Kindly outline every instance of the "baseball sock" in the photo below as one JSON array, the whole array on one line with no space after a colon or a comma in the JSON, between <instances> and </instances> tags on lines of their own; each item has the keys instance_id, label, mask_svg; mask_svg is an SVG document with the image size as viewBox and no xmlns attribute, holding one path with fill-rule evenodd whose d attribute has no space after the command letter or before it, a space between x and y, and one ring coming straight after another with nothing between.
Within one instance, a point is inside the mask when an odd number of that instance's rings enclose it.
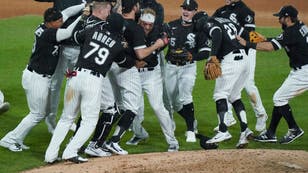
<instances>
[{"instance_id":1,"label":"baseball sock","mask_svg":"<svg viewBox=\"0 0 308 173\"><path fill-rule=\"evenodd\" d=\"M282 117L282 115L279 110L279 107L276 106L275 105L273 109L271 121L268 129L267 130L267 134L271 136L275 136L276 130L279 123Z\"/></svg>"},{"instance_id":2,"label":"baseball sock","mask_svg":"<svg viewBox=\"0 0 308 173\"><path fill-rule=\"evenodd\" d=\"M195 121L194 112L194 107L193 103L189 103L191 104L183 105L183 108L179 111L178 112L185 120L187 128L187 131L194 131L194 119Z\"/></svg>"},{"instance_id":3,"label":"baseball sock","mask_svg":"<svg viewBox=\"0 0 308 173\"><path fill-rule=\"evenodd\" d=\"M247 128L248 127L247 124L247 120L245 108L243 102L242 103L241 99L237 99L239 100L234 101L232 104L238 118L240 122L241 132L244 132Z\"/></svg>"},{"instance_id":4,"label":"baseball sock","mask_svg":"<svg viewBox=\"0 0 308 173\"><path fill-rule=\"evenodd\" d=\"M219 131L224 132L228 131L227 130L227 127L225 123L224 124L224 119L225 115L228 110L227 101L226 99L221 99L216 101L216 110L219 117Z\"/></svg>"},{"instance_id":5,"label":"baseball sock","mask_svg":"<svg viewBox=\"0 0 308 173\"><path fill-rule=\"evenodd\" d=\"M286 104L286 105L278 107L280 112L286 121L288 125L289 129L297 129L299 128L296 122L292 113L291 106L290 108L289 104Z\"/></svg>"},{"instance_id":6,"label":"baseball sock","mask_svg":"<svg viewBox=\"0 0 308 173\"><path fill-rule=\"evenodd\" d=\"M110 140L112 142L119 142L121 138L124 134L126 131L130 126L134 119L135 115L132 111L128 110L126 110L123 114L118 123L118 125L117 125L114 133Z\"/></svg>"}]
</instances>

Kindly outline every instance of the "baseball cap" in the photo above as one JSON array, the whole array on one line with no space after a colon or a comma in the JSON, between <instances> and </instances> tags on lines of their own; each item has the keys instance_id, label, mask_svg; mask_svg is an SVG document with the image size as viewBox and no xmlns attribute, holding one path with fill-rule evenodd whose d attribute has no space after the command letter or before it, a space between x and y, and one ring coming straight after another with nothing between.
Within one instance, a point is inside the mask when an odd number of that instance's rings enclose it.
<instances>
[{"instance_id":1,"label":"baseball cap","mask_svg":"<svg viewBox=\"0 0 308 173\"><path fill-rule=\"evenodd\" d=\"M293 17L297 17L298 13L297 9L291 5L285 5L287 6L283 6L278 13L273 14L273 16L282 17L289 17L287 16Z\"/></svg>"},{"instance_id":2,"label":"baseball cap","mask_svg":"<svg viewBox=\"0 0 308 173\"><path fill-rule=\"evenodd\" d=\"M140 0L122 0L121 4L122 6L122 13L129 13L133 8L139 1Z\"/></svg>"},{"instance_id":3,"label":"baseball cap","mask_svg":"<svg viewBox=\"0 0 308 173\"><path fill-rule=\"evenodd\" d=\"M55 21L61 18L62 18L62 14L61 11L53 7L52 8L48 8L44 13L44 22L50 22Z\"/></svg>"},{"instance_id":4,"label":"baseball cap","mask_svg":"<svg viewBox=\"0 0 308 173\"><path fill-rule=\"evenodd\" d=\"M197 10L198 6L198 3L194 0L184 0L183 4L179 7L182 7L184 9L189 10L187 11Z\"/></svg>"},{"instance_id":5,"label":"baseball cap","mask_svg":"<svg viewBox=\"0 0 308 173\"><path fill-rule=\"evenodd\" d=\"M106 21L107 21L106 29L111 32L119 33L122 32L124 23L124 19L120 14L116 13L112 13L107 17Z\"/></svg>"}]
</instances>

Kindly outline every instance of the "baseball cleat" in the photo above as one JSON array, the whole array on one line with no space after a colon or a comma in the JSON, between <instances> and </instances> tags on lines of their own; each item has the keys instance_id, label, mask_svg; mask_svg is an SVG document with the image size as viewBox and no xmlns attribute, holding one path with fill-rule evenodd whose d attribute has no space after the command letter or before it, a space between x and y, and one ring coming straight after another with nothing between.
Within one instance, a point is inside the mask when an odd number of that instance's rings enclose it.
<instances>
[{"instance_id":1,"label":"baseball cleat","mask_svg":"<svg viewBox=\"0 0 308 173\"><path fill-rule=\"evenodd\" d=\"M91 156L98 157L105 157L113 155L108 151L106 151L101 147L99 147L95 145L94 146L90 145L87 145L89 146L85 149L85 153Z\"/></svg>"},{"instance_id":2,"label":"baseball cleat","mask_svg":"<svg viewBox=\"0 0 308 173\"><path fill-rule=\"evenodd\" d=\"M170 144L167 151L170 152L175 152L179 150L179 145L177 144Z\"/></svg>"},{"instance_id":3,"label":"baseball cleat","mask_svg":"<svg viewBox=\"0 0 308 173\"><path fill-rule=\"evenodd\" d=\"M52 164L59 163L62 159L59 157L53 160L49 161L47 161L46 160L44 161L48 164Z\"/></svg>"},{"instance_id":4,"label":"baseball cleat","mask_svg":"<svg viewBox=\"0 0 308 173\"><path fill-rule=\"evenodd\" d=\"M265 114L257 116L257 121L255 126L255 130L259 132L261 132L265 130L266 128L266 122L268 118L269 117Z\"/></svg>"},{"instance_id":5,"label":"baseball cleat","mask_svg":"<svg viewBox=\"0 0 308 173\"><path fill-rule=\"evenodd\" d=\"M247 127L245 131L240 133L240 137L239 141L236 145L237 150L238 149L241 149L246 148L249 142L248 139L252 138L253 132L248 128Z\"/></svg>"},{"instance_id":6,"label":"baseball cleat","mask_svg":"<svg viewBox=\"0 0 308 173\"><path fill-rule=\"evenodd\" d=\"M292 142L296 139L300 137L304 134L304 131L302 129L298 128L299 129L289 129L287 133L279 142L281 144L288 144Z\"/></svg>"},{"instance_id":7,"label":"baseball cleat","mask_svg":"<svg viewBox=\"0 0 308 173\"><path fill-rule=\"evenodd\" d=\"M126 145L137 145L140 143L138 142L144 141L149 137L144 137L140 138L142 137L138 137L134 135L133 136L130 140L126 142Z\"/></svg>"},{"instance_id":8,"label":"baseball cleat","mask_svg":"<svg viewBox=\"0 0 308 173\"><path fill-rule=\"evenodd\" d=\"M22 148L20 144L16 143L10 143L6 141L2 140L0 140L0 146L5 147L3 148L7 148L11 151L16 152L21 152L22 150Z\"/></svg>"},{"instance_id":9,"label":"baseball cleat","mask_svg":"<svg viewBox=\"0 0 308 173\"><path fill-rule=\"evenodd\" d=\"M118 143L110 142L106 144L105 147L114 153L120 155L127 155L128 153L128 152L120 147Z\"/></svg>"},{"instance_id":10,"label":"baseball cleat","mask_svg":"<svg viewBox=\"0 0 308 173\"><path fill-rule=\"evenodd\" d=\"M186 142L196 142L196 137L194 132L192 131L186 131L186 135L185 133L186 137Z\"/></svg>"},{"instance_id":11,"label":"baseball cleat","mask_svg":"<svg viewBox=\"0 0 308 173\"><path fill-rule=\"evenodd\" d=\"M68 161L79 164L80 163L88 162L88 159L84 158L80 156L77 156L70 158L64 160Z\"/></svg>"},{"instance_id":12,"label":"baseball cleat","mask_svg":"<svg viewBox=\"0 0 308 173\"><path fill-rule=\"evenodd\" d=\"M223 141L228 140L232 138L231 134L227 131L225 132L218 131L218 132L214 137L207 141L205 142L208 143L218 143Z\"/></svg>"},{"instance_id":13,"label":"baseball cleat","mask_svg":"<svg viewBox=\"0 0 308 173\"><path fill-rule=\"evenodd\" d=\"M254 140L260 142L267 142L276 143L277 141L277 137L275 136L273 136L267 133L266 129L265 131L260 134L260 135L255 137Z\"/></svg>"},{"instance_id":14,"label":"baseball cleat","mask_svg":"<svg viewBox=\"0 0 308 173\"><path fill-rule=\"evenodd\" d=\"M9 110L10 106L11 105L7 102L5 102L1 104L0 107L0 114L1 114Z\"/></svg>"}]
</instances>

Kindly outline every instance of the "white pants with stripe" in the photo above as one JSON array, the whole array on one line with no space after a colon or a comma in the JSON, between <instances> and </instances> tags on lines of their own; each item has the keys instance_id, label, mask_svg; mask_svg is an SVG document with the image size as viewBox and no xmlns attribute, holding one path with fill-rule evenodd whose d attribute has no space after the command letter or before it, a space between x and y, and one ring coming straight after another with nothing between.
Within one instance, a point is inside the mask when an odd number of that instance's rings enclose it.
<instances>
[{"instance_id":1,"label":"white pants with stripe","mask_svg":"<svg viewBox=\"0 0 308 173\"><path fill-rule=\"evenodd\" d=\"M45 161L48 162L52 161L58 157L60 146L74 121L80 109L81 115L82 120L80 124L80 128L66 147L61 158L66 159L71 158L76 156L79 149L88 139L91 135L95 128L98 120L100 108L102 88L103 76L98 77L94 75L90 74L91 70L81 69L81 71L77 71L77 76L68 79L67 84L65 90L64 103L64 107L63 112L59 121L58 122L51 140L45 154Z\"/></svg>"},{"instance_id":2,"label":"white pants with stripe","mask_svg":"<svg viewBox=\"0 0 308 173\"><path fill-rule=\"evenodd\" d=\"M149 102L159 120L160 125L166 140L169 145L173 144L178 146L178 142L174 136L173 123L172 117L170 117L169 113L166 109L163 102L163 87L161 71L159 64L154 69L153 71L145 71L139 72L141 79L142 91L146 93L149 100ZM148 136L148 134L141 124L143 122L144 118L144 98L142 97L140 101L140 105L142 105L140 108L138 113L134 120L132 125L132 129L134 133L137 137L144 138Z\"/></svg>"},{"instance_id":3,"label":"white pants with stripe","mask_svg":"<svg viewBox=\"0 0 308 173\"><path fill-rule=\"evenodd\" d=\"M22 85L25 91L27 99L28 106L30 111L28 115L22 119L22 120L15 129L9 132L2 140L3 140L9 143L23 143L24 139L31 129L38 124L41 120L45 118L47 105L48 104L49 90L51 79L50 77L42 77L44 76L35 72L30 72L29 70L25 69L22 76Z\"/></svg>"},{"instance_id":4,"label":"white pants with stripe","mask_svg":"<svg viewBox=\"0 0 308 173\"><path fill-rule=\"evenodd\" d=\"M223 57L223 59L221 63L222 75L218 78L216 80L214 92L214 96L213 97L215 101L222 99L226 99L231 103L241 98L241 92L245 85L248 79L249 71L248 57L247 56L244 50L240 50L240 53L234 53L232 52ZM237 55L238 56L242 56L243 58L239 60L235 60Z\"/></svg>"},{"instance_id":5,"label":"white pants with stripe","mask_svg":"<svg viewBox=\"0 0 308 173\"><path fill-rule=\"evenodd\" d=\"M294 70L294 69L291 70L288 76L285 80L281 86L275 93L273 98L274 106L283 106L287 104L288 104L289 100L299 95L308 90L308 65L305 65L301 67L301 69Z\"/></svg>"}]
</instances>

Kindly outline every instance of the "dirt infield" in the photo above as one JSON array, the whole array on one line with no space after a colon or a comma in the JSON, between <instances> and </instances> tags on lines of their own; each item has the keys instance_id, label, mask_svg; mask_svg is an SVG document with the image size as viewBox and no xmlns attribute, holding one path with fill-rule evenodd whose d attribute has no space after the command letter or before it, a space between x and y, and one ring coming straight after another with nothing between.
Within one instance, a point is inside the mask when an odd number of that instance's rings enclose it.
<instances>
[{"instance_id":1,"label":"dirt infield","mask_svg":"<svg viewBox=\"0 0 308 173\"><path fill-rule=\"evenodd\" d=\"M174 153L160 153L132 154L125 156L115 156L104 158L91 158L88 163L80 164L74 164L67 162L62 162L27 171L27 173L37 173L41 172L48 173L79 173L89 172L94 173L98 172L111 173L133 173L137 172L142 173L156 173L161 172L172 173L182 173L209 172L214 173L225 172L229 173L254 172L264 172L271 173L290 172L294 173L304 172L308 173L308 152L302 151L268 150L248 149L250 150L218 150L206 151L202 150L198 151L182 151ZM272 16L273 13L278 11L282 5L291 4L298 8L300 14L299 18L308 24L308 0L244 0L256 13L256 24L259 26L279 26L277 19ZM51 3L40 3L33 0L0 0L0 18L8 18L21 15L28 15L33 14L38 15L42 15L44 10L52 5ZM157 0L164 5L165 9L166 21L179 17L180 11L179 5L183 0ZM220 6L224 4L224 0L197 0L199 3L199 9L205 9L210 15Z\"/></svg>"}]
</instances>

